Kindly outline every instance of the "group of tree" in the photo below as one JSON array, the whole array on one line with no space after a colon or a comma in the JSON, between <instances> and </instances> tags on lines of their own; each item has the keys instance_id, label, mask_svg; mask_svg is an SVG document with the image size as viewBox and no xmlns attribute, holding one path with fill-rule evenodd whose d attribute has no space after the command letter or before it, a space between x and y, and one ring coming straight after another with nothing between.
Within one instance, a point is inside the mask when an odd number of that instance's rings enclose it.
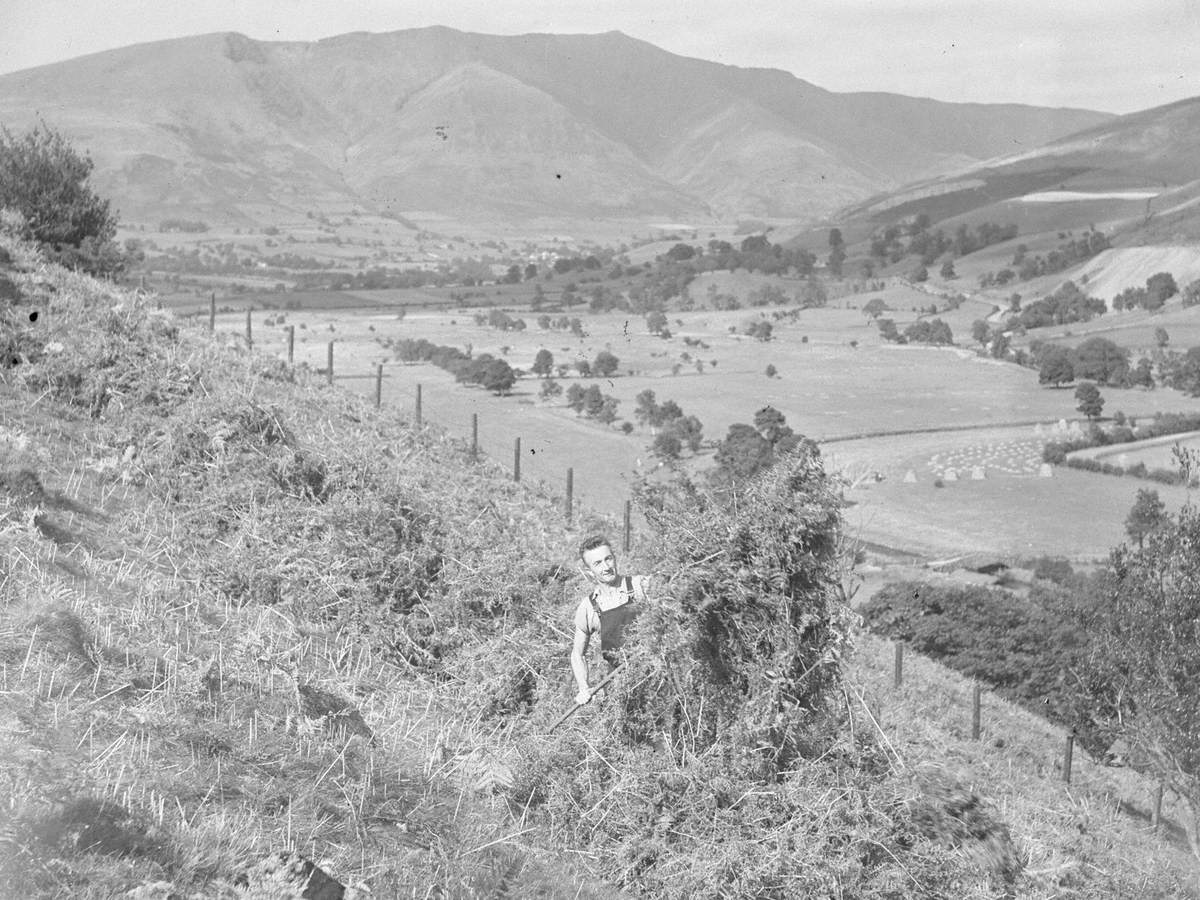
<instances>
[{"instance_id":1,"label":"group of tree","mask_svg":"<svg viewBox=\"0 0 1200 900\"><path fill-rule=\"evenodd\" d=\"M1113 297L1112 304L1113 311L1143 309L1152 312L1162 309L1167 299L1180 292L1173 276L1167 272L1160 272L1148 277L1144 287L1128 287Z\"/></svg>"},{"instance_id":2,"label":"group of tree","mask_svg":"<svg viewBox=\"0 0 1200 900\"><path fill-rule=\"evenodd\" d=\"M951 238L941 229L930 230L931 219L927 213L919 213L904 223L889 225L872 235L870 242L870 256L881 263L897 263L908 256L918 256L923 267L931 266L942 256L962 257L988 246L1015 238L1019 232L1016 224L981 223L973 229L965 224L960 224ZM947 259L952 274L954 264Z\"/></svg>"},{"instance_id":3,"label":"group of tree","mask_svg":"<svg viewBox=\"0 0 1200 900\"><path fill-rule=\"evenodd\" d=\"M598 386L593 384L585 388L576 381L568 387L565 393L566 405L577 413L595 419L605 425L609 425L616 420L619 402L616 398L603 394Z\"/></svg>"},{"instance_id":4,"label":"group of tree","mask_svg":"<svg viewBox=\"0 0 1200 900\"><path fill-rule=\"evenodd\" d=\"M1067 281L1047 297L1024 305L1012 324L1023 329L1030 329L1052 325L1063 325L1087 321L1106 312L1107 307L1103 300L1089 296L1072 281Z\"/></svg>"},{"instance_id":5,"label":"group of tree","mask_svg":"<svg viewBox=\"0 0 1200 900\"><path fill-rule=\"evenodd\" d=\"M1077 380L1088 380L1110 386L1128 387L1133 386L1154 386L1149 359L1140 360L1136 368L1131 369L1129 351L1105 338L1092 336L1073 349L1035 339L1030 343L1029 352L1030 363L1039 370L1039 383L1058 387Z\"/></svg>"},{"instance_id":6,"label":"group of tree","mask_svg":"<svg viewBox=\"0 0 1200 900\"><path fill-rule=\"evenodd\" d=\"M427 361L451 373L461 383L476 384L491 392L502 395L508 393L514 385L519 373L504 360L485 353L473 356L455 347L436 345L425 339L412 339L406 338L388 343L399 360L407 362Z\"/></svg>"},{"instance_id":7,"label":"group of tree","mask_svg":"<svg viewBox=\"0 0 1200 900\"><path fill-rule=\"evenodd\" d=\"M760 342L768 342L772 340L773 334L773 327L770 321L762 319L748 321L743 325L742 332Z\"/></svg>"},{"instance_id":8,"label":"group of tree","mask_svg":"<svg viewBox=\"0 0 1200 900\"><path fill-rule=\"evenodd\" d=\"M511 316L508 312L497 309L491 309L487 314L479 313L474 314L474 320L477 325L484 326L484 325L504 331L525 331L527 326L524 319Z\"/></svg>"},{"instance_id":9,"label":"group of tree","mask_svg":"<svg viewBox=\"0 0 1200 900\"><path fill-rule=\"evenodd\" d=\"M582 338L586 336L581 319L577 317L569 317L564 315L553 317L547 314L538 315L536 322L542 330L565 330L578 337Z\"/></svg>"},{"instance_id":10,"label":"group of tree","mask_svg":"<svg viewBox=\"0 0 1200 900\"><path fill-rule=\"evenodd\" d=\"M589 378L593 377L608 378L614 376L620 366L619 358L607 350L601 350L592 361L582 359L575 361L575 367L581 377Z\"/></svg>"},{"instance_id":11,"label":"group of tree","mask_svg":"<svg viewBox=\"0 0 1200 900\"><path fill-rule=\"evenodd\" d=\"M662 459L678 459L684 447L694 454L699 452L703 439L703 425L695 415L686 415L675 401L667 400L658 404L654 390L646 389L637 395L634 417L641 426L651 428L655 435L651 450Z\"/></svg>"},{"instance_id":12,"label":"group of tree","mask_svg":"<svg viewBox=\"0 0 1200 900\"><path fill-rule=\"evenodd\" d=\"M947 323L939 318L927 319L920 319L910 324L901 334L892 318L881 318L876 321L880 336L887 341L900 344L914 343L937 345L950 345L954 343L952 331Z\"/></svg>"},{"instance_id":13,"label":"group of tree","mask_svg":"<svg viewBox=\"0 0 1200 900\"><path fill-rule=\"evenodd\" d=\"M1026 281L1041 276L1054 274L1065 270L1073 265L1091 258L1111 246L1108 237L1093 227L1078 237L1070 237L1069 233L1059 233L1064 242L1045 255L1028 255L1028 249L1024 244L1018 245L1010 267L1006 267L994 272L984 272L979 278L980 288L1002 287L1014 280Z\"/></svg>"},{"instance_id":14,"label":"group of tree","mask_svg":"<svg viewBox=\"0 0 1200 900\"><path fill-rule=\"evenodd\" d=\"M62 134L50 128L43 122L19 136L0 125L0 209L12 209L23 217L22 236L37 243L49 258L68 267L107 277L119 275L127 265L126 255L115 241L117 217L108 200L100 198L87 183L94 166L89 155L79 153Z\"/></svg>"},{"instance_id":15,"label":"group of tree","mask_svg":"<svg viewBox=\"0 0 1200 900\"><path fill-rule=\"evenodd\" d=\"M795 433L787 423L784 415L774 407L768 406L756 411L753 425L738 422L730 426L715 455L716 467L712 473L713 483L724 489L738 489L761 472L768 469L782 456L797 448L806 438Z\"/></svg>"}]
</instances>

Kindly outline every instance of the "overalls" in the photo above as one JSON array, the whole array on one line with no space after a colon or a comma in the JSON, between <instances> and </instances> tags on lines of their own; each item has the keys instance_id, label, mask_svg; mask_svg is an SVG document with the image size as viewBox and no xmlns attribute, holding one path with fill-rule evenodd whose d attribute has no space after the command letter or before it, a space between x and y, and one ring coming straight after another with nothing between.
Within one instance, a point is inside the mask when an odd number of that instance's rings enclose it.
<instances>
[{"instance_id":1,"label":"overalls","mask_svg":"<svg viewBox=\"0 0 1200 900\"><path fill-rule=\"evenodd\" d=\"M611 668L620 664L618 653L624 642L624 631L627 625L634 620L640 611L639 607L634 603L634 590L631 576L625 576L622 591L626 597L625 602L609 610L601 610L596 599L597 591L590 592L588 599L600 622L601 655Z\"/></svg>"}]
</instances>

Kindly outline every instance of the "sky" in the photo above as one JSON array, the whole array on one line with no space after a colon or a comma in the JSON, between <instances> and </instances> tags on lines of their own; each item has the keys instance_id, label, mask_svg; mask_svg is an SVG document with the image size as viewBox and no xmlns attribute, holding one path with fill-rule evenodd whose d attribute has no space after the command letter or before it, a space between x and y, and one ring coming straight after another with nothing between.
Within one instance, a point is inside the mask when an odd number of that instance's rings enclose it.
<instances>
[{"instance_id":1,"label":"sky","mask_svg":"<svg viewBox=\"0 0 1200 900\"><path fill-rule=\"evenodd\" d=\"M832 91L885 91L949 101L1002 102L1079 107L1122 114L1200 95L1200 2L1193 0L742 0L373 0L0 0L0 74L131 44L220 31L236 31L260 40L313 40L353 31L384 32L435 25L491 34L623 32L678 54L739 66L779 68Z\"/></svg>"}]
</instances>

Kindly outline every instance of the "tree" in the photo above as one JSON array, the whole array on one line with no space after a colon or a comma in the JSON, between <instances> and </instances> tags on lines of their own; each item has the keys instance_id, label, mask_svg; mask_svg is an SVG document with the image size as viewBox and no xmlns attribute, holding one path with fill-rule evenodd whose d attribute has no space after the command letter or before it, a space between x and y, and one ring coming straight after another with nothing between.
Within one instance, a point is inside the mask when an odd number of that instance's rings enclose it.
<instances>
[{"instance_id":1,"label":"tree","mask_svg":"<svg viewBox=\"0 0 1200 900\"><path fill-rule=\"evenodd\" d=\"M1076 409L1091 420L1100 416L1104 405L1104 401L1095 383L1085 381L1078 385L1075 392L1075 397L1078 401Z\"/></svg>"},{"instance_id":2,"label":"tree","mask_svg":"<svg viewBox=\"0 0 1200 900\"><path fill-rule=\"evenodd\" d=\"M559 383L551 378L549 378L542 383L540 391L540 397L544 400L549 400L563 394L563 388Z\"/></svg>"},{"instance_id":3,"label":"tree","mask_svg":"<svg viewBox=\"0 0 1200 900\"><path fill-rule=\"evenodd\" d=\"M581 377L591 377L592 373L592 364L586 360L576 360L575 366Z\"/></svg>"},{"instance_id":4,"label":"tree","mask_svg":"<svg viewBox=\"0 0 1200 900\"><path fill-rule=\"evenodd\" d=\"M778 373L776 367L772 364L768 364L766 368L765 373L768 378L772 378L776 377Z\"/></svg>"},{"instance_id":5,"label":"tree","mask_svg":"<svg viewBox=\"0 0 1200 900\"><path fill-rule=\"evenodd\" d=\"M955 279L957 276L954 265L953 260L946 260L941 267L939 273L940 277L944 279Z\"/></svg>"},{"instance_id":6,"label":"tree","mask_svg":"<svg viewBox=\"0 0 1200 900\"><path fill-rule=\"evenodd\" d=\"M1192 852L1200 858L1200 656L1196 649L1200 644L1200 512L1188 505L1173 519L1164 519L1160 526L1144 535L1143 545L1135 549L1125 545L1113 551L1106 576L1102 599L1091 608L1085 624L1098 646L1092 656L1097 670L1095 682L1102 686L1096 701L1104 704L1120 735L1144 760L1154 778L1176 793L1191 812L1183 819Z\"/></svg>"},{"instance_id":7,"label":"tree","mask_svg":"<svg viewBox=\"0 0 1200 900\"><path fill-rule=\"evenodd\" d=\"M1053 346L1043 354L1041 364L1039 368L1039 383L1052 385L1058 387L1074 380L1075 374L1071 353L1066 347Z\"/></svg>"},{"instance_id":8,"label":"tree","mask_svg":"<svg viewBox=\"0 0 1200 900\"><path fill-rule=\"evenodd\" d=\"M1132 386L1138 386L1152 389L1155 385L1151 360L1145 357L1141 357L1130 376L1130 382Z\"/></svg>"},{"instance_id":9,"label":"tree","mask_svg":"<svg viewBox=\"0 0 1200 900\"><path fill-rule=\"evenodd\" d=\"M553 356L549 350L544 348L539 350L535 357L532 367L532 371L540 377L547 377L553 370L554 364L554 360Z\"/></svg>"},{"instance_id":10,"label":"tree","mask_svg":"<svg viewBox=\"0 0 1200 900\"><path fill-rule=\"evenodd\" d=\"M583 391L583 413L590 418L598 417L604 405L605 398L597 385L593 384Z\"/></svg>"},{"instance_id":11,"label":"tree","mask_svg":"<svg viewBox=\"0 0 1200 900\"><path fill-rule=\"evenodd\" d=\"M609 377L613 375L619 367L619 359L612 352L606 351L600 351L592 364L592 368L598 377Z\"/></svg>"},{"instance_id":12,"label":"tree","mask_svg":"<svg viewBox=\"0 0 1200 900\"><path fill-rule=\"evenodd\" d=\"M98 275L117 275L124 267L125 259L114 240L118 223L108 201L97 196L86 183L94 167L89 155L79 155L64 136L43 124L18 137L0 125L0 208L16 209L25 218L24 237L36 241L58 262Z\"/></svg>"},{"instance_id":13,"label":"tree","mask_svg":"<svg viewBox=\"0 0 1200 900\"><path fill-rule=\"evenodd\" d=\"M656 310L646 314L646 319L647 330L652 334L661 334L668 329L668 321L666 316L662 311Z\"/></svg>"},{"instance_id":14,"label":"tree","mask_svg":"<svg viewBox=\"0 0 1200 900\"><path fill-rule=\"evenodd\" d=\"M657 435L652 445L652 451L656 456L668 460L674 460L680 457L682 445L678 436L671 431L665 431Z\"/></svg>"},{"instance_id":15,"label":"tree","mask_svg":"<svg viewBox=\"0 0 1200 900\"><path fill-rule=\"evenodd\" d=\"M1161 308L1167 299L1177 294L1179 290L1174 278L1170 272L1161 272L1151 275L1146 282L1146 290L1147 294L1146 309L1153 311Z\"/></svg>"},{"instance_id":16,"label":"tree","mask_svg":"<svg viewBox=\"0 0 1200 900\"><path fill-rule=\"evenodd\" d=\"M975 320L972 324L972 331L971 329L972 338L982 346L986 346L989 341L991 330L988 324L985 320Z\"/></svg>"},{"instance_id":17,"label":"tree","mask_svg":"<svg viewBox=\"0 0 1200 900\"><path fill-rule=\"evenodd\" d=\"M755 412L754 421L754 426L763 437L767 441L774 445L784 436L791 433L791 429L787 426L785 416L778 410L769 405Z\"/></svg>"},{"instance_id":18,"label":"tree","mask_svg":"<svg viewBox=\"0 0 1200 900\"><path fill-rule=\"evenodd\" d=\"M604 396L600 409L596 414L596 418L603 424L607 426L616 420L619 402L616 398L609 396Z\"/></svg>"},{"instance_id":19,"label":"tree","mask_svg":"<svg viewBox=\"0 0 1200 900\"><path fill-rule=\"evenodd\" d=\"M1125 521L1125 530L1130 539L1135 540L1139 549L1143 549L1146 536L1164 525L1167 520L1166 508L1157 491L1150 489L1139 489L1134 503Z\"/></svg>"},{"instance_id":20,"label":"tree","mask_svg":"<svg viewBox=\"0 0 1200 900\"><path fill-rule=\"evenodd\" d=\"M769 467L774 460L772 445L753 426L739 423L730 426L726 437L718 448L715 457L718 466L729 480L736 484L746 480Z\"/></svg>"},{"instance_id":21,"label":"tree","mask_svg":"<svg viewBox=\"0 0 1200 900\"><path fill-rule=\"evenodd\" d=\"M493 359L488 362L480 375L479 382L485 389L497 394L505 394L512 388L516 380L516 373L509 364L503 360Z\"/></svg>"},{"instance_id":22,"label":"tree","mask_svg":"<svg viewBox=\"0 0 1200 900\"><path fill-rule=\"evenodd\" d=\"M582 386L577 383L573 383L567 388L566 395L566 402L567 406L577 413L582 413L584 406L584 396L585 392Z\"/></svg>"},{"instance_id":23,"label":"tree","mask_svg":"<svg viewBox=\"0 0 1200 900\"><path fill-rule=\"evenodd\" d=\"M1129 368L1128 351L1109 340L1099 337L1094 337L1084 341L1074 352L1075 377L1112 385L1123 383Z\"/></svg>"},{"instance_id":24,"label":"tree","mask_svg":"<svg viewBox=\"0 0 1200 900\"><path fill-rule=\"evenodd\" d=\"M898 330L894 320L890 318L880 318L876 323L881 337L885 340L891 342L902 342L903 338Z\"/></svg>"},{"instance_id":25,"label":"tree","mask_svg":"<svg viewBox=\"0 0 1200 900\"><path fill-rule=\"evenodd\" d=\"M1166 329L1160 326L1156 328L1154 334L1157 347L1161 349L1165 349L1170 341L1169 335Z\"/></svg>"},{"instance_id":26,"label":"tree","mask_svg":"<svg viewBox=\"0 0 1200 900\"><path fill-rule=\"evenodd\" d=\"M881 314L889 309L886 303L881 297L875 297L866 303L862 308L863 313L873 320L878 319Z\"/></svg>"},{"instance_id":27,"label":"tree","mask_svg":"<svg viewBox=\"0 0 1200 900\"><path fill-rule=\"evenodd\" d=\"M634 416L641 426L658 424L658 406L655 393L652 389L645 389L636 396Z\"/></svg>"}]
</instances>

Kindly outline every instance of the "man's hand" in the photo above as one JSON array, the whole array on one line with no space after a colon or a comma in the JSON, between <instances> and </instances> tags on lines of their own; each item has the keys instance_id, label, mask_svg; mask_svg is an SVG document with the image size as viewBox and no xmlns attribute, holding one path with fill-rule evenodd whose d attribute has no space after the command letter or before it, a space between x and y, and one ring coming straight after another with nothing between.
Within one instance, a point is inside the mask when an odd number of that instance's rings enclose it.
<instances>
[{"instance_id":1,"label":"man's hand","mask_svg":"<svg viewBox=\"0 0 1200 900\"><path fill-rule=\"evenodd\" d=\"M585 705L592 699L592 692L588 689L582 689L577 694L575 700L576 704L580 706Z\"/></svg>"}]
</instances>

